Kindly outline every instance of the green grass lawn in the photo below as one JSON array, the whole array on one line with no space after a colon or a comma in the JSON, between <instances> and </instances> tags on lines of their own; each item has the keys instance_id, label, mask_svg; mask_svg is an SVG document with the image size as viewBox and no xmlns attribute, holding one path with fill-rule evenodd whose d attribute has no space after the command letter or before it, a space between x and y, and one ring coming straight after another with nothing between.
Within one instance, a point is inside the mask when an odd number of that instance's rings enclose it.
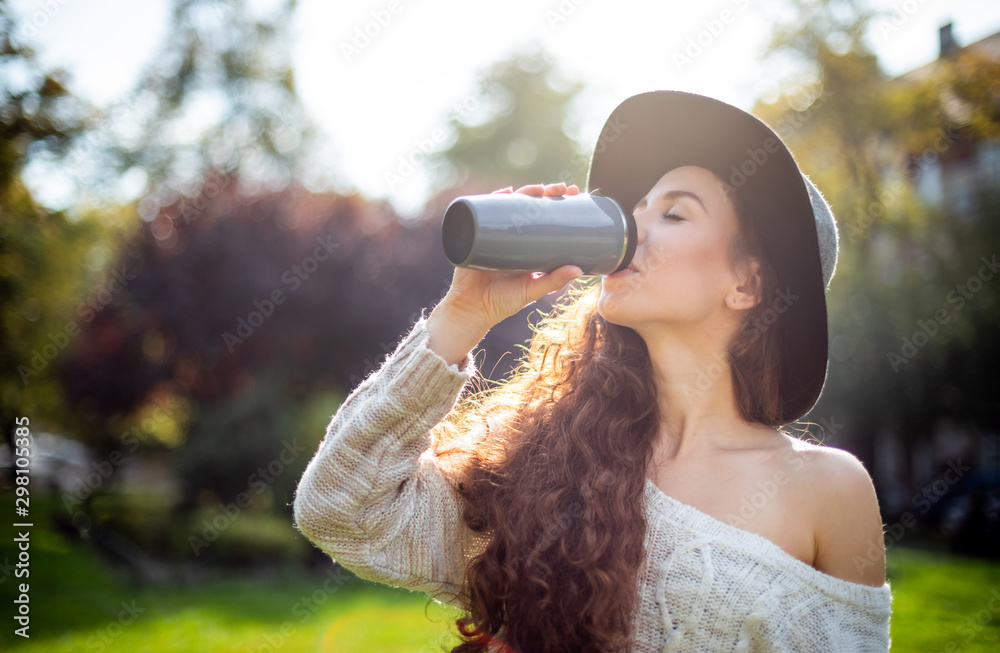
<instances>
[{"instance_id":1,"label":"green grass lawn","mask_svg":"<svg viewBox=\"0 0 1000 653\"><path fill-rule=\"evenodd\" d=\"M330 565L328 572L307 573L297 568L262 573L230 571L193 584L169 583L153 587L132 585L111 570L86 546L41 526L52 504L32 501L34 527L30 531L30 576L26 579L13 576L18 551L12 547L14 532L9 518L0 523L0 599L3 627L0 631L0 651L41 652L221 652L408 652L449 650L458 640L449 634L458 611L434 602L428 606L427 596L363 581ZM19 582L30 583L30 640L14 635L14 600ZM0 491L0 505L14 505L10 493Z\"/></svg>"},{"instance_id":2,"label":"green grass lawn","mask_svg":"<svg viewBox=\"0 0 1000 653\"><path fill-rule=\"evenodd\" d=\"M333 651L436 651L451 640L446 637L455 610L433 602L428 608L426 597L415 593L376 586L344 573L340 577L291 571L258 578L232 578L230 574L188 586L179 583L150 588L137 588L118 582L89 557L61 546L56 537L35 531L33 544L30 641L14 636L6 623L0 639L0 649L45 653L88 651L158 652ZM2 586L6 613L12 614L9 586L15 578L7 578ZM36 580L33 571L46 568L57 573L42 572Z\"/></svg>"},{"instance_id":3,"label":"green grass lawn","mask_svg":"<svg viewBox=\"0 0 1000 653\"><path fill-rule=\"evenodd\" d=\"M173 583L151 588L131 585L107 569L86 547L36 525L31 532L31 639L13 636L13 601L19 581L9 565L17 560L10 520L0 526L0 601L4 605L0 650L49 653L77 651L142 653L168 651L205 653L284 652L407 652L447 650L458 641L451 633L456 611L433 602L428 608L425 596L357 580L349 572L337 577L293 571L220 575L192 584ZM1000 652L1000 564L898 546L888 551L888 574L894 593L892 628L893 652Z\"/></svg>"},{"instance_id":4,"label":"green grass lawn","mask_svg":"<svg viewBox=\"0 0 1000 653\"><path fill-rule=\"evenodd\" d=\"M997 653L1000 649L1000 564L946 553L893 546L887 553L887 574L893 589L893 613L891 625L892 651L931 653Z\"/></svg>"}]
</instances>

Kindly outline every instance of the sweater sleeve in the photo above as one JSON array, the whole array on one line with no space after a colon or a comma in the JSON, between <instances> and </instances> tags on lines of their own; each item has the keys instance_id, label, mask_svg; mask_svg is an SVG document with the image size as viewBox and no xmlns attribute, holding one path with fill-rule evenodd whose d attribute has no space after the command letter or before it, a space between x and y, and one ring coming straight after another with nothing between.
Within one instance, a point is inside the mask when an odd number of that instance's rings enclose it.
<instances>
[{"instance_id":1,"label":"sweater sleeve","mask_svg":"<svg viewBox=\"0 0 1000 653\"><path fill-rule=\"evenodd\" d=\"M298 484L293 507L296 527L323 551L361 578L425 593L439 601L460 607L460 589L466 561L481 550L483 536L471 531L462 520L462 500L450 486L430 448L430 430L451 411L465 385L476 371L470 354L462 369L450 364L427 347L426 319L422 317L378 370L361 383L342 404L329 424L325 437Z\"/></svg>"}]
</instances>

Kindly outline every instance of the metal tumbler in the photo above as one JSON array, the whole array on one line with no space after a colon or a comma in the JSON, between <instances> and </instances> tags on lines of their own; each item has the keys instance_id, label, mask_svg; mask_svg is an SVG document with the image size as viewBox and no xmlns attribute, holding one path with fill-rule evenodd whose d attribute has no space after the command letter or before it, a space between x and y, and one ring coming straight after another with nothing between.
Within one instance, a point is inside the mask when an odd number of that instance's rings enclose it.
<instances>
[{"instance_id":1,"label":"metal tumbler","mask_svg":"<svg viewBox=\"0 0 1000 653\"><path fill-rule=\"evenodd\" d=\"M442 242L446 256L453 266L511 272L550 272L563 265L578 265L585 275L607 275L627 267L635 251L636 229L633 217L614 200L595 193L555 197L539 197L518 193L499 193L461 196L452 201L446 210L442 222Z\"/></svg>"}]
</instances>

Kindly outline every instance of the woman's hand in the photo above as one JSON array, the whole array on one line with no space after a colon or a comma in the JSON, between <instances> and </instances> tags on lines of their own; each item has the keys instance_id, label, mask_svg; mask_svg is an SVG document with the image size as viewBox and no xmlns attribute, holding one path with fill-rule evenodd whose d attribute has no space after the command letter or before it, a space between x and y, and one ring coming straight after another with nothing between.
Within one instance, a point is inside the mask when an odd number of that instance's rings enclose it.
<instances>
[{"instance_id":1,"label":"woman's hand","mask_svg":"<svg viewBox=\"0 0 1000 653\"><path fill-rule=\"evenodd\" d=\"M443 299L433 310L428 319L429 347L443 357L450 364L460 364L471 350L494 325L518 312L527 305L564 286L583 272L578 266L566 265L548 273L515 273L479 270L470 268L456 268L450 288ZM536 184L524 186L515 191L510 188L494 191L498 193L517 192L538 197L572 195L580 194L578 186L561 183L551 184Z\"/></svg>"}]
</instances>

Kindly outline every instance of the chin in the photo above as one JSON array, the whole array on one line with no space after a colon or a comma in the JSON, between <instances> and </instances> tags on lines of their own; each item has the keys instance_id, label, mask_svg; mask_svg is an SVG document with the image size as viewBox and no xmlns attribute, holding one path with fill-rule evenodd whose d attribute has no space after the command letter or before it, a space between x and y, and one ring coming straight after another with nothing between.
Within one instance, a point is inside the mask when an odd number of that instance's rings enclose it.
<instances>
[{"instance_id":1,"label":"chin","mask_svg":"<svg viewBox=\"0 0 1000 653\"><path fill-rule=\"evenodd\" d=\"M610 323L622 326L629 326L630 321L628 317L630 301L628 296L623 296L619 293L603 291L598 300L597 309L600 316Z\"/></svg>"}]
</instances>

